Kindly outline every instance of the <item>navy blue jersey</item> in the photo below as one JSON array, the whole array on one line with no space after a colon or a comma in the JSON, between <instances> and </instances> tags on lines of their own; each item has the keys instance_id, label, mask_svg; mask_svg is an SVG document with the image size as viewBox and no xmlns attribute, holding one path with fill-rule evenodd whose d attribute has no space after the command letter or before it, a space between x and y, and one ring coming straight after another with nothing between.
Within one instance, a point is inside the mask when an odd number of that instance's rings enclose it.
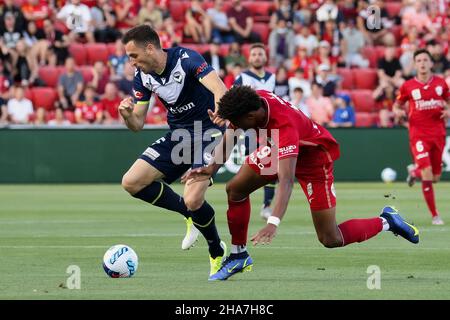
<instances>
[{"instance_id":1,"label":"navy blue jersey","mask_svg":"<svg viewBox=\"0 0 450 320\"><path fill-rule=\"evenodd\" d=\"M137 68L134 80L134 100L136 104L146 104L149 102L152 92L156 93L160 100L168 110L168 123L171 129L181 128L192 129L195 121L202 121L202 125L204 129L216 127L210 120L207 109L214 111L215 107L214 95L204 86L200 82L201 79L214 70L204 59L200 54L192 50L181 47L162 49L167 52L167 61L166 66L162 74L151 73L146 74Z\"/></svg>"},{"instance_id":2,"label":"navy blue jersey","mask_svg":"<svg viewBox=\"0 0 450 320\"><path fill-rule=\"evenodd\" d=\"M234 85L238 86L243 85L249 86L256 90L264 90L272 92L275 90L275 75L269 72L265 71L264 76L260 77L254 73L249 70L245 70L235 79Z\"/></svg>"}]
</instances>

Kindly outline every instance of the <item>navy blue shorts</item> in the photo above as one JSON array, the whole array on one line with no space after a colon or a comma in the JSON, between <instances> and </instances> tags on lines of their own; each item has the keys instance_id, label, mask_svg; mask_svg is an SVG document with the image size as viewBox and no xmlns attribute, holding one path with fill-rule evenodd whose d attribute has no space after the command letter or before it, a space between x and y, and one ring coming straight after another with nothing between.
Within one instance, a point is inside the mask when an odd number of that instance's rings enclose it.
<instances>
[{"instance_id":1,"label":"navy blue shorts","mask_svg":"<svg viewBox=\"0 0 450 320\"><path fill-rule=\"evenodd\" d=\"M194 135L194 133L187 130L181 130L171 131L156 141L147 148L139 158L146 161L165 175L163 179L166 183L170 184L180 178L185 172L191 168L202 167L209 164L212 159L212 153L222 137L223 131L216 129L211 129L202 132L202 135Z\"/></svg>"}]
</instances>

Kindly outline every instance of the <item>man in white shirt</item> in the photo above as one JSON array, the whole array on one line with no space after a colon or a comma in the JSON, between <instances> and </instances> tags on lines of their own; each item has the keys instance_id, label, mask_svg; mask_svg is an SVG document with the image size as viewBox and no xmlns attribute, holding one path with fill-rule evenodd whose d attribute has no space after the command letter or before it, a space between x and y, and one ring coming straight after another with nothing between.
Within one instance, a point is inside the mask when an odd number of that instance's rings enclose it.
<instances>
[{"instance_id":1,"label":"man in white shirt","mask_svg":"<svg viewBox=\"0 0 450 320\"><path fill-rule=\"evenodd\" d=\"M95 42L93 33L92 16L89 7L84 4L80 3L80 0L72 0L60 9L56 17L64 22L69 30L71 30L69 37L72 41L76 41L80 38L85 38L89 42Z\"/></svg>"},{"instance_id":2,"label":"man in white shirt","mask_svg":"<svg viewBox=\"0 0 450 320\"><path fill-rule=\"evenodd\" d=\"M16 87L14 90L14 98L9 100L7 104L7 109L8 115L10 119L12 124L26 124L30 123L29 118L34 112L32 102L24 97L24 89L21 87Z\"/></svg>"}]
</instances>

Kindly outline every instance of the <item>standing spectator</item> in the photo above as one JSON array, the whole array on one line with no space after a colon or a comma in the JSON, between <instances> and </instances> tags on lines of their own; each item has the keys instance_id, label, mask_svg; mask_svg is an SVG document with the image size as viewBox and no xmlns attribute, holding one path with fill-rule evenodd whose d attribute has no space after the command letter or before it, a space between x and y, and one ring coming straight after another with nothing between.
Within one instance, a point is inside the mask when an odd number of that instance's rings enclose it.
<instances>
[{"instance_id":1,"label":"standing spectator","mask_svg":"<svg viewBox=\"0 0 450 320\"><path fill-rule=\"evenodd\" d=\"M7 110L11 123L16 124L26 124L30 123L30 116L34 114L33 106L31 101L25 98L24 93L24 88L17 85L14 90L13 98L8 101L7 106Z\"/></svg>"},{"instance_id":2,"label":"standing spectator","mask_svg":"<svg viewBox=\"0 0 450 320\"><path fill-rule=\"evenodd\" d=\"M279 19L275 28L271 31L268 42L269 48L269 54L271 62L270 64L274 66L278 67L284 64L286 60L290 59L294 55L295 49L295 36L292 30L287 27L287 21L283 19Z\"/></svg>"},{"instance_id":3,"label":"standing spectator","mask_svg":"<svg viewBox=\"0 0 450 320\"><path fill-rule=\"evenodd\" d=\"M333 120L329 123L329 127L337 128L338 127L355 127L355 113L353 108L350 104L350 98L346 95L338 95L334 101L336 108L333 116Z\"/></svg>"},{"instance_id":4,"label":"standing spectator","mask_svg":"<svg viewBox=\"0 0 450 320\"><path fill-rule=\"evenodd\" d=\"M46 59L50 65L63 65L65 62L69 54L68 50L69 42L69 38L60 31L55 29L53 22L49 19L46 19L43 24L44 26L44 31L46 42L47 40L48 55Z\"/></svg>"},{"instance_id":5,"label":"standing spectator","mask_svg":"<svg viewBox=\"0 0 450 320\"><path fill-rule=\"evenodd\" d=\"M119 117L118 107L121 101L122 100L118 94L118 91L116 86L113 82L109 82L105 87L105 92L100 101L103 107L105 120L104 119L104 123L108 124L119 123L122 118L123 117Z\"/></svg>"},{"instance_id":6,"label":"standing spectator","mask_svg":"<svg viewBox=\"0 0 450 320\"><path fill-rule=\"evenodd\" d=\"M126 54L122 41L120 39L115 41L115 53L108 57L108 64L110 72L111 78L112 80L116 80L123 76L124 71L124 67L127 61L128 61L128 57Z\"/></svg>"},{"instance_id":7,"label":"standing spectator","mask_svg":"<svg viewBox=\"0 0 450 320\"><path fill-rule=\"evenodd\" d=\"M57 108L55 111L55 118L50 120L49 120L47 124L50 126L66 126L71 125L71 122L69 120L65 119L62 109Z\"/></svg>"},{"instance_id":8,"label":"standing spectator","mask_svg":"<svg viewBox=\"0 0 450 320\"><path fill-rule=\"evenodd\" d=\"M100 124L103 120L103 105L99 102L95 101L96 92L94 87L88 85L84 90L84 100L76 103L75 115L75 119L77 124L86 124L91 123Z\"/></svg>"},{"instance_id":9,"label":"standing spectator","mask_svg":"<svg viewBox=\"0 0 450 320\"><path fill-rule=\"evenodd\" d=\"M292 99L294 98L293 94L294 90L298 87L302 88L303 93L306 99L307 98L311 95L311 84L309 80L305 79L304 74L304 70L300 68L296 69L298 70L295 70L294 76L289 78L288 81L289 86L289 90L291 98Z\"/></svg>"},{"instance_id":10,"label":"standing spectator","mask_svg":"<svg viewBox=\"0 0 450 320\"><path fill-rule=\"evenodd\" d=\"M139 10L138 17L138 24L142 24L150 22L153 27L155 28L159 28L162 26L163 22L163 15L161 10L156 6L155 1L156 0L145 0L145 6L144 6Z\"/></svg>"},{"instance_id":11,"label":"standing spectator","mask_svg":"<svg viewBox=\"0 0 450 320\"><path fill-rule=\"evenodd\" d=\"M230 43L235 41L231 27L230 28L228 17L223 8L223 0L214 0L214 7L207 10L207 14L208 14L211 20L212 24L212 40L219 43Z\"/></svg>"},{"instance_id":12,"label":"standing spectator","mask_svg":"<svg viewBox=\"0 0 450 320\"><path fill-rule=\"evenodd\" d=\"M312 118L310 113L307 104L306 106L306 101L304 97L302 87L298 87L294 89L293 93L293 97L290 103L305 114L308 118Z\"/></svg>"},{"instance_id":13,"label":"standing spectator","mask_svg":"<svg viewBox=\"0 0 450 320\"><path fill-rule=\"evenodd\" d=\"M73 110L77 101L79 101L81 94L83 90L83 86L84 80L81 73L75 70L75 63L74 58L70 57L66 59L65 66L65 72L60 75L58 82L58 88L57 86L59 101L59 107L65 110Z\"/></svg>"},{"instance_id":14,"label":"standing spectator","mask_svg":"<svg viewBox=\"0 0 450 320\"><path fill-rule=\"evenodd\" d=\"M334 111L334 109L331 100L328 98L323 96L322 92L322 88L320 84L314 83L312 85L312 93L310 97L306 101L307 106L309 111L311 115L311 119L317 123L322 126L326 125L331 121Z\"/></svg>"},{"instance_id":15,"label":"standing spectator","mask_svg":"<svg viewBox=\"0 0 450 320\"><path fill-rule=\"evenodd\" d=\"M285 100L289 100L290 95L289 92L289 87L287 70L285 67L281 67L277 69L276 73L275 84L274 93Z\"/></svg>"},{"instance_id":16,"label":"standing spectator","mask_svg":"<svg viewBox=\"0 0 450 320\"><path fill-rule=\"evenodd\" d=\"M34 22L37 28L41 30L43 29L43 24L44 20L50 16L50 9L46 1L34 0L29 0L24 4L22 6L22 11L25 17L28 22Z\"/></svg>"},{"instance_id":17,"label":"standing spectator","mask_svg":"<svg viewBox=\"0 0 450 320\"><path fill-rule=\"evenodd\" d=\"M379 85L384 87L388 85L392 85L396 88L398 88L403 84L404 80L402 77L402 68L400 64L399 60L396 56L396 47L386 47L384 53L384 57L378 60L378 73Z\"/></svg>"},{"instance_id":18,"label":"standing spectator","mask_svg":"<svg viewBox=\"0 0 450 320\"><path fill-rule=\"evenodd\" d=\"M205 52L203 55L204 58L207 63L212 66L214 70L218 73L219 77L223 79L225 76L225 69L226 69L224 57L220 54L220 46L218 43L212 42L209 46L209 51Z\"/></svg>"},{"instance_id":19,"label":"standing spectator","mask_svg":"<svg viewBox=\"0 0 450 320\"><path fill-rule=\"evenodd\" d=\"M80 4L80 0L69 0L71 1L65 4L57 14L56 18L65 22L67 28L70 30L69 37L72 41L78 41L85 40L88 42L95 42L95 40L92 28L92 16L89 7L81 3Z\"/></svg>"},{"instance_id":20,"label":"standing spectator","mask_svg":"<svg viewBox=\"0 0 450 320\"><path fill-rule=\"evenodd\" d=\"M110 76L108 71L105 65L102 61L97 61L94 65L92 70L93 78L90 84L96 91L96 93L100 95L104 93L106 84L110 81Z\"/></svg>"},{"instance_id":21,"label":"standing spectator","mask_svg":"<svg viewBox=\"0 0 450 320\"><path fill-rule=\"evenodd\" d=\"M227 12L228 17L231 28L234 33L235 39L240 43L248 42L252 43L261 41L261 37L256 33L251 31L253 27L254 22L252 17L250 11L242 5L241 0L232 0L232 6Z\"/></svg>"},{"instance_id":22,"label":"standing spectator","mask_svg":"<svg viewBox=\"0 0 450 320\"><path fill-rule=\"evenodd\" d=\"M317 73L315 78L315 82L321 85L323 89L323 95L326 97L334 96L336 91L337 83L338 78L330 73L331 69L330 69L329 65L325 64L320 64L317 69Z\"/></svg>"},{"instance_id":23,"label":"standing spectator","mask_svg":"<svg viewBox=\"0 0 450 320\"><path fill-rule=\"evenodd\" d=\"M319 42L316 36L312 34L311 33L309 26L305 25L303 25L300 30L300 33L295 36L295 45L297 48L301 47L306 49L307 56L311 56L314 51L318 46Z\"/></svg>"},{"instance_id":24,"label":"standing spectator","mask_svg":"<svg viewBox=\"0 0 450 320\"><path fill-rule=\"evenodd\" d=\"M346 28L342 31L343 36L342 49L343 53L341 54L343 55L346 67L350 68L350 67L354 66L362 68L366 68L370 65L368 59L364 59L361 52L365 45L364 35L359 30L355 28L354 21L349 20Z\"/></svg>"},{"instance_id":25,"label":"standing spectator","mask_svg":"<svg viewBox=\"0 0 450 320\"><path fill-rule=\"evenodd\" d=\"M24 40L20 40L17 44L16 49L17 54L13 56L13 76L14 82L19 83L23 86L33 85L39 83L38 78L38 67L26 45Z\"/></svg>"},{"instance_id":26,"label":"standing spectator","mask_svg":"<svg viewBox=\"0 0 450 320\"><path fill-rule=\"evenodd\" d=\"M21 33L22 32L26 29L27 22L20 8L14 4L15 0L4 0L4 2L1 15L0 16L0 33L4 32L5 26L5 22L7 13L8 14L12 14L15 22L14 29Z\"/></svg>"},{"instance_id":27,"label":"standing spectator","mask_svg":"<svg viewBox=\"0 0 450 320\"><path fill-rule=\"evenodd\" d=\"M124 67L124 73L122 77L117 81L117 86L119 90L119 94L122 98L126 96L134 96L133 91L133 86L135 71L134 67L133 67L129 61L127 61Z\"/></svg>"},{"instance_id":28,"label":"standing spectator","mask_svg":"<svg viewBox=\"0 0 450 320\"><path fill-rule=\"evenodd\" d=\"M203 9L201 0L191 0L191 6L187 10L185 14L185 18L186 22L184 28L184 32L186 36L191 36L194 42L199 43L206 43L210 41L212 29L211 20L209 16Z\"/></svg>"},{"instance_id":29,"label":"standing spectator","mask_svg":"<svg viewBox=\"0 0 450 320\"><path fill-rule=\"evenodd\" d=\"M117 19L115 11L111 5L109 0L97 0L96 5L91 8L92 23L94 30L94 36L96 41L106 43L114 42L121 37L121 33L116 28Z\"/></svg>"}]
</instances>

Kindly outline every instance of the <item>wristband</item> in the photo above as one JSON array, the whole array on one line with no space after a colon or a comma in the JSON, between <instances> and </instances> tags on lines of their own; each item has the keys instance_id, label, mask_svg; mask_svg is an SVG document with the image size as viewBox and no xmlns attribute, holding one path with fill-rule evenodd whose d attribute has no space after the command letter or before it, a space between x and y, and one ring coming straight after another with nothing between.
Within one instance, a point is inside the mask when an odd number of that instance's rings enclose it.
<instances>
[{"instance_id":1,"label":"wristband","mask_svg":"<svg viewBox=\"0 0 450 320\"><path fill-rule=\"evenodd\" d=\"M278 217L272 216L270 216L267 220L267 224L272 224L278 227L281 221Z\"/></svg>"}]
</instances>

